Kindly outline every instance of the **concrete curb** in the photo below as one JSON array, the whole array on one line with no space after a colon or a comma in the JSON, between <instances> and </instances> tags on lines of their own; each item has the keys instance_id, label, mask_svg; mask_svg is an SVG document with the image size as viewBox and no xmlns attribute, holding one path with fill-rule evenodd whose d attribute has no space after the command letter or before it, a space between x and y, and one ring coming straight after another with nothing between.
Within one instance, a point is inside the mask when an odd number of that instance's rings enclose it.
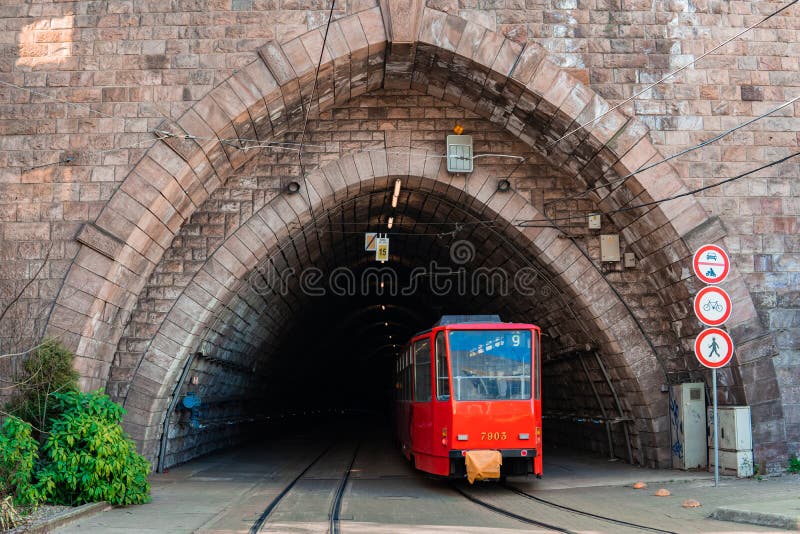
<instances>
[{"instance_id":1,"label":"concrete curb","mask_svg":"<svg viewBox=\"0 0 800 534\"><path fill-rule=\"evenodd\" d=\"M56 529L74 521L100 513L112 508L110 504L106 502L98 502L96 503L90 503L73 508L51 517L41 522L36 523L20 527L14 530L9 533L42 534L51 532Z\"/></svg>"},{"instance_id":2,"label":"concrete curb","mask_svg":"<svg viewBox=\"0 0 800 534\"><path fill-rule=\"evenodd\" d=\"M720 507L711 514L711 518L719 520L741 523L751 524L788 530L800 531L800 515L796 514L786 514L774 512L765 512L733 507Z\"/></svg>"}]
</instances>

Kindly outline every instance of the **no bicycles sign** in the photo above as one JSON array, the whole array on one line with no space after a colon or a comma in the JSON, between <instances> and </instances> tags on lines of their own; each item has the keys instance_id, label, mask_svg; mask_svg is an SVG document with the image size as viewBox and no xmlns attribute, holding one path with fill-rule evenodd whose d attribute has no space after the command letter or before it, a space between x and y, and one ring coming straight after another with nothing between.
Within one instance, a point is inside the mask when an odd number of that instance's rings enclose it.
<instances>
[{"instance_id":1,"label":"no bicycles sign","mask_svg":"<svg viewBox=\"0 0 800 534\"><path fill-rule=\"evenodd\" d=\"M730 317L732 310L732 306L730 297L727 292L720 288L715 286L706 286L699 291L695 297L694 302L694 311L699 320L704 324L710 326L718 326L726 322Z\"/></svg>"}]
</instances>

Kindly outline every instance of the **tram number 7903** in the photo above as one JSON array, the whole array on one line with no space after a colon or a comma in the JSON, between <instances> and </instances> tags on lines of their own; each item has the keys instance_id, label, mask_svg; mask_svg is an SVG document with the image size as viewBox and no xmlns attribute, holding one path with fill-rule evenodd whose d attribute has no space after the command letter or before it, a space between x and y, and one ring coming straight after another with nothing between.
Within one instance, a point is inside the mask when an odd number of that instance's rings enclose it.
<instances>
[{"instance_id":1,"label":"tram number 7903","mask_svg":"<svg viewBox=\"0 0 800 534\"><path fill-rule=\"evenodd\" d=\"M507 432L481 432L481 440L486 441L501 441L507 439Z\"/></svg>"}]
</instances>

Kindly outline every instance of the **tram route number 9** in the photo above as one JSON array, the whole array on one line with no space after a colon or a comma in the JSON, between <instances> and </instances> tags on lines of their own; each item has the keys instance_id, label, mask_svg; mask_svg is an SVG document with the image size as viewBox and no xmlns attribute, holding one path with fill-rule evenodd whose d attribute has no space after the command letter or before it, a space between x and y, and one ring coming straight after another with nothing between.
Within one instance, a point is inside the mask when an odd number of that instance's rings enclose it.
<instances>
[{"instance_id":1,"label":"tram route number 9","mask_svg":"<svg viewBox=\"0 0 800 534\"><path fill-rule=\"evenodd\" d=\"M501 441L507 439L507 432L481 432L481 441Z\"/></svg>"}]
</instances>

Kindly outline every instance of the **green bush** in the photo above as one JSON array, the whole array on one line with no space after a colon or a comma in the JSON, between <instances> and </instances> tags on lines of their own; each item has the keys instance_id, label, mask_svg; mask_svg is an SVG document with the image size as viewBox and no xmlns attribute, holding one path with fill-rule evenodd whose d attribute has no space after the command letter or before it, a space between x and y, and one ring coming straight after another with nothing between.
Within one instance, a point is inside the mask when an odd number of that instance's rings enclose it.
<instances>
[{"instance_id":1,"label":"green bush","mask_svg":"<svg viewBox=\"0 0 800 534\"><path fill-rule=\"evenodd\" d=\"M41 438L47 429L52 393L77 390L77 382L78 374L73 367L74 355L55 339L47 338L23 363L24 374L15 378L17 392L7 407L8 412L30 423L34 430L34 435Z\"/></svg>"},{"instance_id":2,"label":"green bush","mask_svg":"<svg viewBox=\"0 0 800 534\"><path fill-rule=\"evenodd\" d=\"M75 505L103 500L116 505L139 504L149 501L149 484L146 479L151 467L145 458L136 453L135 446L121 428L121 423L124 409L100 392L84 393L69 391L52 395L53 405L50 432L42 448L43 466L38 473L38 486L49 502L56 504Z\"/></svg>"},{"instance_id":3,"label":"green bush","mask_svg":"<svg viewBox=\"0 0 800 534\"><path fill-rule=\"evenodd\" d=\"M38 456L38 443L32 436L30 424L12 416L6 419L0 431L0 494L11 496L17 504L30 505L36 505L41 499L41 495L33 483L35 466Z\"/></svg>"},{"instance_id":4,"label":"green bush","mask_svg":"<svg viewBox=\"0 0 800 534\"><path fill-rule=\"evenodd\" d=\"M800 460L797 455L793 455L789 458L789 462L788 471L791 473L800 473Z\"/></svg>"}]
</instances>

